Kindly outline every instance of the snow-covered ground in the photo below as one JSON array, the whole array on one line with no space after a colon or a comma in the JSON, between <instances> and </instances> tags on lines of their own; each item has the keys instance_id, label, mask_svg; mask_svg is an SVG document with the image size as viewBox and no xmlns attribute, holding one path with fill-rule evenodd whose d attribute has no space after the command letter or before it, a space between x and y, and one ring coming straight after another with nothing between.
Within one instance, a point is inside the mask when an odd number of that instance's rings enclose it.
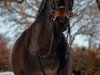
<instances>
[{"instance_id":1,"label":"snow-covered ground","mask_svg":"<svg viewBox=\"0 0 100 75\"><path fill-rule=\"evenodd\" d=\"M0 72L0 75L14 75L13 72Z\"/></svg>"}]
</instances>

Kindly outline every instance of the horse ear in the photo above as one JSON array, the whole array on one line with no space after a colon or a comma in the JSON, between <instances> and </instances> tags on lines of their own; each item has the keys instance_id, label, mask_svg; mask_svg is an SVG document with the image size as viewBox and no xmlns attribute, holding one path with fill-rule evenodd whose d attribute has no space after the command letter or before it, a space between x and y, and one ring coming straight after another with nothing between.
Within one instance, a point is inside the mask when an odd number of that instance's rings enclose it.
<instances>
[{"instance_id":1,"label":"horse ear","mask_svg":"<svg viewBox=\"0 0 100 75\"><path fill-rule=\"evenodd\" d=\"M37 14L37 18L41 16L42 14L43 12L44 14L47 3L48 0L42 0L40 7Z\"/></svg>"}]
</instances>

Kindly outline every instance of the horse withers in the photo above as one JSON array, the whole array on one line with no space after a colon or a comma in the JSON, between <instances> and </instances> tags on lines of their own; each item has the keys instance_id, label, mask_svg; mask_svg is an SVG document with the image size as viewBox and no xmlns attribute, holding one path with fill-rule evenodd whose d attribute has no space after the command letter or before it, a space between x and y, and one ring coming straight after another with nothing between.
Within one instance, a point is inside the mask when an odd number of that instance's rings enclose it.
<instances>
[{"instance_id":1,"label":"horse withers","mask_svg":"<svg viewBox=\"0 0 100 75\"><path fill-rule=\"evenodd\" d=\"M71 71L71 58L70 49L66 39L63 33L62 32L66 30L68 28L69 22L68 18L69 20L68 8L70 8L66 5L72 1L62 0L43 0L41 4L40 8L38 12L37 17L35 21L29 28L25 30L17 40L13 48L12 55L12 63L13 71L15 75L70 75Z\"/></svg>"}]
</instances>

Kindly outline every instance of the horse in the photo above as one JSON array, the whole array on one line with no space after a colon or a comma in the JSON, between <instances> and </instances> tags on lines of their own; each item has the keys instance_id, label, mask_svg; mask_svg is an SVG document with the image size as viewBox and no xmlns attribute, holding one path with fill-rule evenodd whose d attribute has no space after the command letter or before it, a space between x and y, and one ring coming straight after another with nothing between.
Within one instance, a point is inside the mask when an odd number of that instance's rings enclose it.
<instances>
[{"instance_id":1,"label":"horse","mask_svg":"<svg viewBox=\"0 0 100 75\"><path fill-rule=\"evenodd\" d=\"M69 46L67 42L67 40L63 32L64 31L68 29L70 25L69 24L69 16L68 5L67 7L68 1L66 0L42 0L39 10L37 14L37 17L34 23L27 29L22 33L15 43L13 48L12 55L12 65L13 71L15 75L70 75L71 73L71 51ZM70 33L70 28L69 31Z\"/></svg>"}]
</instances>

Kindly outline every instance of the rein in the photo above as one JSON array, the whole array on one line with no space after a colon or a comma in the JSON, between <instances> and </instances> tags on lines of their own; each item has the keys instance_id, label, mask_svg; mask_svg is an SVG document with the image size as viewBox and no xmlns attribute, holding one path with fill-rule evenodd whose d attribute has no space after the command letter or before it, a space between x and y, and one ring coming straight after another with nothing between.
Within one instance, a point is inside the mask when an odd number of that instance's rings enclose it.
<instances>
[{"instance_id":1,"label":"rein","mask_svg":"<svg viewBox=\"0 0 100 75\"><path fill-rule=\"evenodd\" d=\"M52 36L50 46L48 53L42 56L43 55L40 55L38 51L36 50L38 50L38 46L35 40L34 39L35 45L35 50L37 51L37 55L39 60L40 66L43 73L43 75L47 75L44 70L41 62L41 59L43 59L49 56L50 53L52 48L54 35L53 34L52 32ZM67 39L68 41L68 36L70 36L70 33L67 32ZM70 40L69 41L70 43ZM69 43L68 42L68 44L69 44Z\"/></svg>"},{"instance_id":2,"label":"rein","mask_svg":"<svg viewBox=\"0 0 100 75\"><path fill-rule=\"evenodd\" d=\"M53 40L54 36L52 32L51 43L50 42L49 52L48 50L47 54L43 55L43 56L38 53L40 52L37 52L37 53L41 59L43 59L49 56L52 49ZM38 46L37 47L38 49Z\"/></svg>"},{"instance_id":3,"label":"rein","mask_svg":"<svg viewBox=\"0 0 100 75\"><path fill-rule=\"evenodd\" d=\"M41 59L43 59L49 56L52 49L53 42L54 36L52 31L51 44L50 42L49 52L48 50L47 54L43 55L43 56L39 54L38 50L37 52L38 49L39 51L38 46L35 40L34 41L35 45L35 49L37 53L37 54L39 61L41 69L43 73L43 75L47 75L44 70L41 62Z\"/></svg>"}]
</instances>

